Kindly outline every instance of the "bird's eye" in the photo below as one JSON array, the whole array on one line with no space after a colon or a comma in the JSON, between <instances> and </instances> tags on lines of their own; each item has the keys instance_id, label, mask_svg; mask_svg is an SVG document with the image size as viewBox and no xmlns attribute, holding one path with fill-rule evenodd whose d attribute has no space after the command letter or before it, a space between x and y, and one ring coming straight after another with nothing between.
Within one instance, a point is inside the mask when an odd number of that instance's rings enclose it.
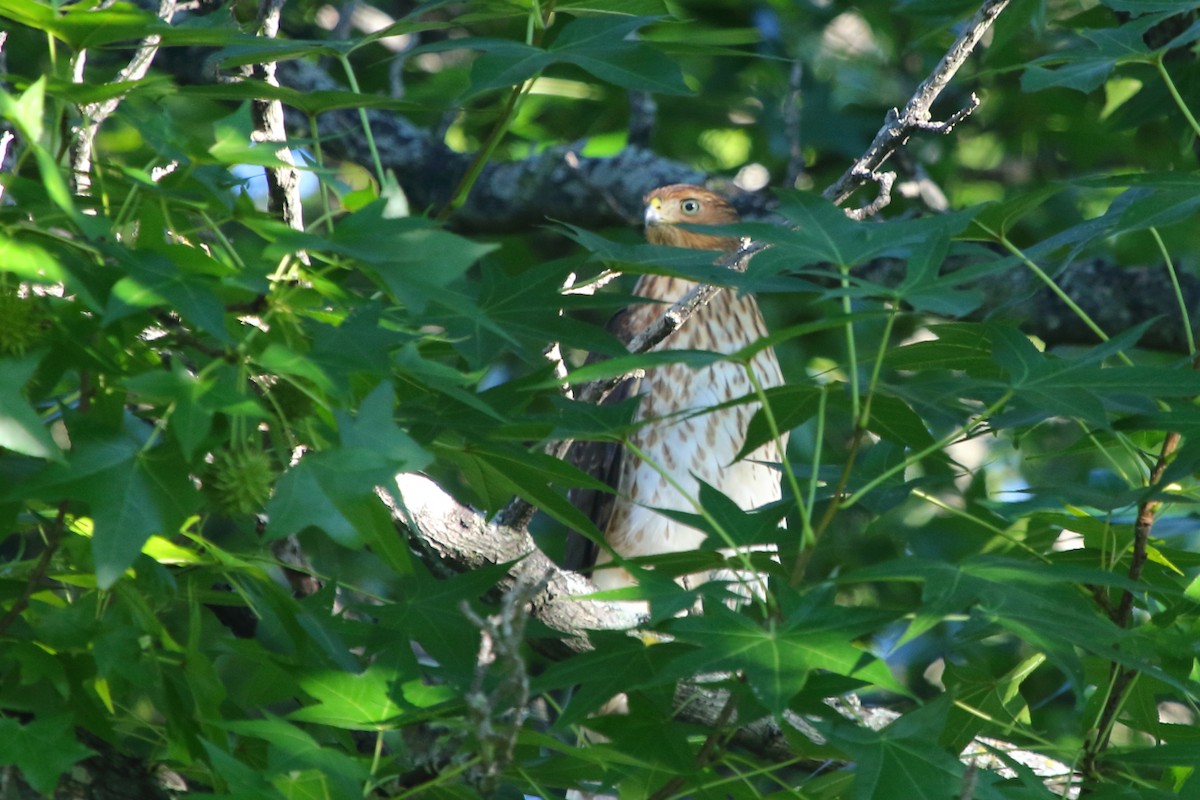
<instances>
[{"instance_id":1,"label":"bird's eye","mask_svg":"<svg viewBox=\"0 0 1200 800\"><path fill-rule=\"evenodd\" d=\"M681 210L686 214L693 215L699 212L701 205L699 200L693 198L689 198L682 201L680 205Z\"/></svg>"}]
</instances>

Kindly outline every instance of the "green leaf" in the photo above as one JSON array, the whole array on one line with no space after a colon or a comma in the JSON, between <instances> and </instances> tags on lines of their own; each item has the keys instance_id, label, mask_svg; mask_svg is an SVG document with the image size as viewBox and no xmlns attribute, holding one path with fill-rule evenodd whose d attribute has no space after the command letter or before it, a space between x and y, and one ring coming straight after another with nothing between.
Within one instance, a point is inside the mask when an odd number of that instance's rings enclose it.
<instances>
[{"instance_id":1,"label":"green leaf","mask_svg":"<svg viewBox=\"0 0 1200 800\"><path fill-rule=\"evenodd\" d=\"M358 793L369 776L366 767L352 756L328 744L324 745L301 728L266 712L266 718L259 720L235 720L219 723L220 727L244 737L254 737L267 743L267 773L274 776L274 782L288 797L313 796L309 794L297 794L298 785L290 781L281 786L293 773L313 779L313 773L320 776L320 780L314 782L312 788L322 787L319 797L349 796Z\"/></svg>"},{"instance_id":2,"label":"green leaf","mask_svg":"<svg viewBox=\"0 0 1200 800\"><path fill-rule=\"evenodd\" d=\"M1163 228L1195 216L1200 206L1200 181L1196 181L1192 187L1174 191L1168 190L1131 189L1118 200L1128 201L1121 204L1122 209L1118 225L1113 229L1113 233L1142 230L1152 227Z\"/></svg>"},{"instance_id":3,"label":"green leaf","mask_svg":"<svg viewBox=\"0 0 1200 800\"><path fill-rule=\"evenodd\" d=\"M314 526L343 546L356 548L369 543L398 573L407 573L410 568L406 550L398 546L398 534L386 509L373 492L374 486L390 484L393 475L404 469L391 470L394 463L386 453L351 447L332 449L307 455L277 480L274 493L265 510L269 518L266 534L268 540L280 539ZM428 459L414 453L414 465Z\"/></svg>"},{"instance_id":4,"label":"green leaf","mask_svg":"<svg viewBox=\"0 0 1200 800\"><path fill-rule=\"evenodd\" d=\"M1087 93L1092 91L1103 84L1117 64L1117 59L1108 57L1095 56L1087 59L1077 58L1053 70L1036 63L1026 68L1021 77L1021 86L1024 91L1034 92L1052 88L1065 88Z\"/></svg>"},{"instance_id":5,"label":"green leaf","mask_svg":"<svg viewBox=\"0 0 1200 800\"><path fill-rule=\"evenodd\" d=\"M113 286L105 314L105 322L111 322L128 315L135 309L166 306L221 342L227 343L231 340L225 329L225 308L215 294L216 282L210 277L194 273L191 263L198 259L223 270L217 263L193 248L176 246L169 249L177 257L173 259L167 253L142 250L113 249L127 274Z\"/></svg>"},{"instance_id":6,"label":"green leaf","mask_svg":"<svg viewBox=\"0 0 1200 800\"><path fill-rule=\"evenodd\" d=\"M589 634L595 649L579 656L553 664L533 681L533 688L539 691L577 687L571 694L569 703L555 723L560 728L578 723L621 692L631 692L650 686L669 684L673 679L664 672L667 665L682 654L693 651L691 647L669 642L648 644L641 639L624 633L597 631Z\"/></svg>"},{"instance_id":7,"label":"green leaf","mask_svg":"<svg viewBox=\"0 0 1200 800\"><path fill-rule=\"evenodd\" d=\"M476 243L442 230L433 223L420 217L387 218L387 200L379 200L341 219L331 239L316 241L317 247L360 259L366 270L380 281L396 301L410 307L418 313L424 310L431 296L460 276L484 255L495 249L495 245Z\"/></svg>"},{"instance_id":8,"label":"green leaf","mask_svg":"<svg viewBox=\"0 0 1200 800\"><path fill-rule=\"evenodd\" d=\"M843 211L818 195L796 192L783 192L778 210L792 224L786 227L764 223L745 223L738 228L755 239L772 244L772 248L755 256L754 261L769 264L777 271L788 271L812 264L827 262L843 266L854 266L883 255L907 257L962 230L977 212L973 209L940 216L866 224L850 220Z\"/></svg>"},{"instance_id":9,"label":"green leaf","mask_svg":"<svg viewBox=\"0 0 1200 800\"><path fill-rule=\"evenodd\" d=\"M947 663L942 680L956 705L951 709L945 726L938 741L951 752L960 752L977 736L991 724L1004 729L1021 723L1023 717L1027 718L1027 707L1019 691L1022 682L1033 671L1026 665L1020 665L1007 675L996 678L978 666ZM1040 658L1035 658L1036 663L1040 663Z\"/></svg>"},{"instance_id":10,"label":"green leaf","mask_svg":"<svg viewBox=\"0 0 1200 800\"><path fill-rule=\"evenodd\" d=\"M911 557L858 570L842 579L849 582L880 580L913 581L923 583L923 615L944 616L972 607L979 618L999 626L1045 654L1065 672L1077 693L1082 691L1086 685L1079 650L1144 671L1174 686L1178 683L1131 648L1128 633L1114 625L1078 589L1078 584L1115 585L1137 590L1139 584L1100 569L1073 569L1060 564L1048 566L985 555L972 557L954 565Z\"/></svg>"},{"instance_id":11,"label":"green leaf","mask_svg":"<svg viewBox=\"0 0 1200 800\"><path fill-rule=\"evenodd\" d=\"M11 122L32 142L37 142L42 139L44 120L45 92L47 81L46 76L42 76L29 85L25 92L15 98L0 89L0 113ZM0 0L0 9L9 4L12 0Z\"/></svg>"},{"instance_id":12,"label":"green leaf","mask_svg":"<svg viewBox=\"0 0 1200 800\"><path fill-rule=\"evenodd\" d=\"M267 371L304 380L314 385L326 394L339 395L338 388L325 372L311 359L278 342L273 342L254 358L256 363Z\"/></svg>"},{"instance_id":13,"label":"green leaf","mask_svg":"<svg viewBox=\"0 0 1200 800\"><path fill-rule=\"evenodd\" d=\"M546 50L509 39L481 38L460 38L418 47L412 53L467 49L483 52L472 65L469 98L489 91L519 85L559 63L574 64L602 80L624 88L679 95L690 94L678 66L656 47L631 38L636 31L653 21L655 17L632 17L619 14L580 16L565 25Z\"/></svg>"},{"instance_id":14,"label":"green leaf","mask_svg":"<svg viewBox=\"0 0 1200 800\"><path fill-rule=\"evenodd\" d=\"M812 614L808 608L781 623L771 621L761 624L720 604L709 604L702 616L691 616L671 621L664 628L679 641L696 645L701 649L676 659L666 672L677 677L700 673L743 670L754 694L772 713L781 714L791 700L804 686L812 670L823 670L855 678L895 691L904 692L884 664L852 643L860 625L869 630L882 622L880 616L853 612L849 609L821 609Z\"/></svg>"},{"instance_id":15,"label":"green leaf","mask_svg":"<svg viewBox=\"0 0 1200 800\"><path fill-rule=\"evenodd\" d=\"M876 393L871 399L871 414L867 425L868 429L884 438L915 450L923 449L932 444L934 440L920 416L904 401L881 391Z\"/></svg>"},{"instance_id":16,"label":"green leaf","mask_svg":"<svg viewBox=\"0 0 1200 800\"><path fill-rule=\"evenodd\" d=\"M978 324L957 323L933 325L929 329L936 339L915 342L890 349L885 357L885 363L890 369L920 372L934 370L962 370L975 377L998 377L1000 373L992 357L992 346L987 327Z\"/></svg>"},{"instance_id":17,"label":"green leaf","mask_svg":"<svg viewBox=\"0 0 1200 800\"><path fill-rule=\"evenodd\" d=\"M190 461L211 430L214 413L226 407L212 391L218 382L210 375L198 376L188 372L180 362L173 361L169 372L160 371L143 373L127 379L124 385L135 395L147 400L159 400L169 402L171 411L169 429L180 445L184 457Z\"/></svg>"},{"instance_id":18,"label":"green leaf","mask_svg":"<svg viewBox=\"0 0 1200 800\"><path fill-rule=\"evenodd\" d=\"M73 446L65 464L54 464L6 494L26 499L36 497L51 501L66 499L87 503L94 525L92 547L97 583L101 588L110 588L134 561L151 535L173 536L198 504L198 495L189 477L187 466L176 451L165 445L146 450L146 441L152 430L140 420L128 418L119 432L91 428L85 423L69 427Z\"/></svg>"},{"instance_id":19,"label":"green leaf","mask_svg":"<svg viewBox=\"0 0 1200 800\"><path fill-rule=\"evenodd\" d=\"M69 716L37 718L23 725L9 717L0 717L0 763L15 766L30 786L44 796L52 796L60 778L76 763L96 753L79 743L72 732L72 721Z\"/></svg>"},{"instance_id":20,"label":"green leaf","mask_svg":"<svg viewBox=\"0 0 1200 800\"><path fill-rule=\"evenodd\" d=\"M1145 33L1171 14L1167 12L1142 17L1116 27L1080 30L1079 34L1090 46L1067 49L1063 55L1047 56L1037 60L1021 76L1021 86L1024 91L1031 92L1054 87L1070 88L1087 93L1099 87L1118 64L1133 62L1148 62L1152 52L1145 42ZM1045 65L1058 64L1058 69L1050 69Z\"/></svg>"},{"instance_id":21,"label":"green leaf","mask_svg":"<svg viewBox=\"0 0 1200 800\"><path fill-rule=\"evenodd\" d=\"M792 430L805 422L815 414L819 408L822 389L812 386L791 385L767 389L765 394L779 431L782 434ZM774 438L764 410L760 408L756 410L747 428L746 439L735 460L741 460Z\"/></svg>"},{"instance_id":22,"label":"green leaf","mask_svg":"<svg viewBox=\"0 0 1200 800\"><path fill-rule=\"evenodd\" d=\"M691 90L684 83L678 66L659 50L651 46L628 38L636 31L650 22L653 18L598 17L577 19L565 27L551 46L550 51L554 56L579 66L601 79L623 88L677 95L690 94Z\"/></svg>"},{"instance_id":23,"label":"green leaf","mask_svg":"<svg viewBox=\"0 0 1200 800\"><path fill-rule=\"evenodd\" d=\"M361 403L357 417L352 418L344 412L335 412L341 435L341 446L308 454L280 477L267 507L268 518L267 537L272 540L289 536L310 526L321 528L332 538L346 546L356 547L367 540L396 572L405 573L410 569L408 557L382 504L374 494L374 486L389 486L397 473L420 470L431 462L432 456L396 425L393 416L395 398L391 384L382 381Z\"/></svg>"},{"instance_id":24,"label":"green leaf","mask_svg":"<svg viewBox=\"0 0 1200 800\"><path fill-rule=\"evenodd\" d=\"M539 48L508 40L471 39L454 42L459 46L465 46L485 51L473 63L471 73L471 89L468 98L493 90L519 85L538 74L555 61L552 55Z\"/></svg>"},{"instance_id":25,"label":"green leaf","mask_svg":"<svg viewBox=\"0 0 1200 800\"><path fill-rule=\"evenodd\" d=\"M288 719L300 722L306 722L353 730L373 730L386 726L401 714L401 708L392 698L393 685L410 678L387 665L374 664L359 674L329 670L316 671L299 677L298 682L301 689L316 701L288 715Z\"/></svg>"},{"instance_id":26,"label":"green leaf","mask_svg":"<svg viewBox=\"0 0 1200 800\"><path fill-rule=\"evenodd\" d=\"M628 375L636 371L669 364L684 364L696 370L728 359L729 357L719 353L693 350L672 349L620 356L589 363L570 371L565 379L569 385L578 385L592 381ZM544 384L544 388L551 388L560 385L564 381L559 378L549 378Z\"/></svg>"},{"instance_id":27,"label":"green leaf","mask_svg":"<svg viewBox=\"0 0 1200 800\"><path fill-rule=\"evenodd\" d=\"M700 548L704 550L716 550L728 547L731 539L733 545L769 544L779 542L781 531L780 524L788 510L790 503L771 504L753 511L745 511L726 495L706 482L699 481L698 499L708 516L667 508L655 509L658 513L684 523L705 533L707 537Z\"/></svg>"},{"instance_id":28,"label":"green leaf","mask_svg":"<svg viewBox=\"0 0 1200 800\"><path fill-rule=\"evenodd\" d=\"M575 15L582 16L590 14L605 15L627 15L643 17L657 17L669 13L664 0L565 0L557 3L554 10Z\"/></svg>"},{"instance_id":29,"label":"green leaf","mask_svg":"<svg viewBox=\"0 0 1200 800\"><path fill-rule=\"evenodd\" d=\"M402 595L396 603L372 608L371 612L392 637L397 633L416 643L438 663L439 673L444 679L453 680L461 687L469 686L474 675L480 643L480 632L468 619L462 609L464 603L478 613L486 612L479 600L495 591L498 583L504 579L511 565L502 564L482 568L443 579L432 578L425 569L415 569L405 576Z\"/></svg>"},{"instance_id":30,"label":"green leaf","mask_svg":"<svg viewBox=\"0 0 1200 800\"><path fill-rule=\"evenodd\" d=\"M843 750L855 764L854 784L850 796L854 800L869 800L883 796L911 798L915 800L944 800L958 795L964 783L965 765L954 755L937 744L950 706L950 696L944 695L905 715L876 732L865 726L840 721L827 728L831 744ZM980 781L973 796L983 798L999 798L999 794ZM826 730L819 722L818 728Z\"/></svg>"},{"instance_id":31,"label":"green leaf","mask_svg":"<svg viewBox=\"0 0 1200 800\"><path fill-rule=\"evenodd\" d=\"M0 230L0 270L15 274L22 280L40 284L49 284L68 281L68 274L54 255L35 243L12 238Z\"/></svg>"},{"instance_id":32,"label":"green leaf","mask_svg":"<svg viewBox=\"0 0 1200 800\"><path fill-rule=\"evenodd\" d=\"M573 466L545 454L514 447L479 445L466 450L441 449L438 453L464 469L469 485L480 494L488 508L497 509L514 495L519 496L560 522L596 540L600 540L601 534L592 521L567 500L557 487L585 487L611 492L611 488Z\"/></svg>"},{"instance_id":33,"label":"green leaf","mask_svg":"<svg viewBox=\"0 0 1200 800\"><path fill-rule=\"evenodd\" d=\"M64 458L61 450L53 439L38 413L24 398L22 391L29 382L43 357L45 353L29 355L19 359L11 358L0 359L0 448L5 448L34 457L62 462Z\"/></svg>"}]
</instances>

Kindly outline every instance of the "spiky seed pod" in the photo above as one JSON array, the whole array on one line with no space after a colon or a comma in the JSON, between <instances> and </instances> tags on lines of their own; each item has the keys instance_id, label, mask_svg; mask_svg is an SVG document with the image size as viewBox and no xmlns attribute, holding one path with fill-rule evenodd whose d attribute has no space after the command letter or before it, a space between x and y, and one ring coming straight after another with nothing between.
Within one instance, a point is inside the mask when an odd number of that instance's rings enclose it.
<instances>
[{"instance_id":1,"label":"spiky seed pod","mask_svg":"<svg viewBox=\"0 0 1200 800\"><path fill-rule=\"evenodd\" d=\"M42 338L44 331L45 316L40 297L32 296L21 297L15 287L0 285L0 355L22 356Z\"/></svg>"},{"instance_id":2,"label":"spiky seed pod","mask_svg":"<svg viewBox=\"0 0 1200 800\"><path fill-rule=\"evenodd\" d=\"M219 511L233 516L248 515L261 512L271 495L276 472L268 455L260 450L252 449L226 450L215 452L212 462L204 472L203 481L206 493Z\"/></svg>"}]
</instances>

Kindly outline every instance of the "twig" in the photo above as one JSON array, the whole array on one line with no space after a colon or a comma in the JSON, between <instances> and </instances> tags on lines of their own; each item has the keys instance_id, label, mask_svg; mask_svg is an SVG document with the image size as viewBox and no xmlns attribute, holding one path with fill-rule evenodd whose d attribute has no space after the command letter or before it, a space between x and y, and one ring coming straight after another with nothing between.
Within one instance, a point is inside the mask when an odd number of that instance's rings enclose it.
<instances>
[{"instance_id":1,"label":"twig","mask_svg":"<svg viewBox=\"0 0 1200 800\"><path fill-rule=\"evenodd\" d=\"M797 58L793 63L789 76L789 89L784 101L782 114L789 155L785 175L785 186L795 188L804 171L804 158L801 132L803 63Z\"/></svg>"},{"instance_id":2,"label":"twig","mask_svg":"<svg viewBox=\"0 0 1200 800\"><path fill-rule=\"evenodd\" d=\"M879 172L871 171L861 177L874 182L878 185L878 192L876 198L865 206L859 208L846 210L846 215L856 221L862 221L874 215L890 204L892 187L897 177L896 173L892 171Z\"/></svg>"},{"instance_id":3,"label":"twig","mask_svg":"<svg viewBox=\"0 0 1200 800\"><path fill-rule=\"evenodd\" d=\"M282 103L277 99L256 98L252 103L253 124L252 141L275 145L274 155L284 164L265 169L269 210L280 217L293 229L302 231L304 227L299 184L300 177L287 142ZM271 40L278 35L281 13L285 0L262 0L258 13L258 35ZM270 86L278 87L275 61L250 65L245 71L248 77L258 77Z\"/></svg>"},{"instance_id":4,"label":"twig","mask_svg":"<svg viewBox=\"0 0 1200 800\"><path fill-rule=\"evenodd\" d=\"M734 733L726 731L727 726L736 718L737 696L730 691L710 733L694 757L695 772L699 772L709 765L725 747ZM685 785L685 777L676 775L650 796L649 800L666 800L671 797Z\"/></svg>"},{"instance_id":5,"label":"twig","mask_svg":"<svg viewBox=\"0 0 1200 800\"><path fill-rule=\"evenodd\" d=\"M4 171L8 155L8 150L15 137L11 130L5 126L0 133L0 174ZM6 59L6 55L4 48L7 38L7 31L0 31L0 74L7 74ZM4 186L0 183L0 200L2 202L4 193ZM0 83L0 88L5 84Z\"/></svg>"},{"instance_id":6,"label":"twig","mask_svg":"<svg viewBox=\"0 0 1200 800\"><path fill-rule=\"evenodd\" d=\"M0 172L3 171L9 148L15 137L13 133L8 130L4 130L0 135ZM3 200L4 190L4 186L0 183L0 200Z\"/></svg>"},{"instance_id":7,"label":"twig","mask_svg":"<svg viewBox=\"0 0 1200 800\"><path fill-rule=\"evenodd\" d=\"M832 185L823 192L823 196L839 205L869 181L879 181L880 168L895 151L904 144L913 133L920 130L946 134L976 109L979 99L972 93L969 103L943 122L933 122L930 109L933 103L958 71L995 20L1008 4L1010 0L986 0L931 74L923 81L902 111L892 109L866 152Z\"/></svg>"},{"instance_id":8,"label":"twig","mask_svg":"<svg viewBox=\"0 0 1200 800\"><path fill-rule=\"evenodd\" d=\"M21 592L5 615L0 620L0 635L4 634L12 623L27 609L30 600L48 571L51 561L63 538L65 518L68 506L67 502L63 501L59 505L56 517L46 537L45 547L29 575Z\"/></svg>"},{"instance_id":9,"label":"twig","mask_svg":"<svg viewBox=\"0 0 1200 800\"><path fill-rule=\"evenodd\" d=\"M480 646L471 687L465 696L470 735L476 740L478 759L468 772L468 779L483 796L491 796L504 768L511 762L517 738L528 715L529 681L522 650L531 601L549 585L549 576L534 583L519 582L503 594L498 613L482 618L463 600L460 610L480 631ZM485 688L490 678L499 675L499 680L490 691Z\"/></svg>"},{"instance_id":10,"label":"twig","mask_svg":"<svg viewBox=\"0 0 1200 800\"><path fill-rule=\"evenodd\" d=\"M95 138L100 126L119 106L125 96L121 95L100 102L82 105L81 110L83 121L73 132L71 155L73 183L77 195L86 196L90 195L92 159ZM114 78L113 83L136 82L145 76L157 52L161 37L155 33L142 40L130 61ZM80 50L74 58L72 79L74 83L81 84L85 83L86 50ZM162 22L170 22L176 12L176 0L161 0L157 15Z\"/></svg>"},{"instance_id":11,"label":"twig","mask_svg":"<svg viewBox=\"0 0 1200 800\"><path fill-rule=\"evenodd\" d=\"M1126 699L1126 694L1138 673L1134 668L1121 666L1115 662L1110 665L1110 692L1094 729L1096 735L1086 744L1082 761L1084 773L1095 774L1100 754L1107 748L1116 719ZM1148 543L1162 500L1156 497L1144 500L1139 506L1133 529L1133 547L1128 574L1130 581L1140 581L1148 556ZM1167 432L1158 457L1148 476L1148 484L1152 491L1158 486L1179 445L1181 438L1177 432ZM1127 628L1131 624L1134 595L1132 588L1125 588L1115 609L1109 609L1110 619L1120 627ZM1200 359L1192 367L1200 369Z\"/></svg>"},{"instance_id":12,"label":"twig","mask_svg":"<svg viewBox=\"0 0 1200 800\"><path fill-rule=\"evenodd\" d=\"M1162 499L1155 498L1143 501L1139 506L1134 525L1133 550L1128 575L1130 581L1140 581L1143 570L1148 557L1147 546L1157 514L1162 504ZM1157 460L1149 475L1148 481L1149 487L1156 487L1174 456L1181 439L1180 433L1168 432L1165 437ZM1121 627L1128 627L1131 619L1134 596L1132 589L1128 588L1123 591L1121 599L1113 616L1113 621Z\"/></svg>"}]
</instances>

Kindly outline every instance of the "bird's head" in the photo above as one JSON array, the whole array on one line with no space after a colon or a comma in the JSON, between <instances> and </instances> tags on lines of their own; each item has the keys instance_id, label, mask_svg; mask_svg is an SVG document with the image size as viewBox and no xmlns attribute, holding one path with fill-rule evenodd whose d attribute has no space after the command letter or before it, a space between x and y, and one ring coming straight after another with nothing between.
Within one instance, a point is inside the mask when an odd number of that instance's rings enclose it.
<instances>
[{"instance_id":1,"label":"bird's head","mask_svg":"<svg viewBox=\"0 0 1200 800\"><path fill-rule=\"evenodd\" d=\"M738 238L705 234L678 226L680 223L688 225L726 225L736 223L739 219L738 214L724 198L701 187L685 184L677 184L658 188L646 195L644 217L646 238L651 243L685 248L731 252L738 249L740 242Z\"/></svg>"}]
</instances>

